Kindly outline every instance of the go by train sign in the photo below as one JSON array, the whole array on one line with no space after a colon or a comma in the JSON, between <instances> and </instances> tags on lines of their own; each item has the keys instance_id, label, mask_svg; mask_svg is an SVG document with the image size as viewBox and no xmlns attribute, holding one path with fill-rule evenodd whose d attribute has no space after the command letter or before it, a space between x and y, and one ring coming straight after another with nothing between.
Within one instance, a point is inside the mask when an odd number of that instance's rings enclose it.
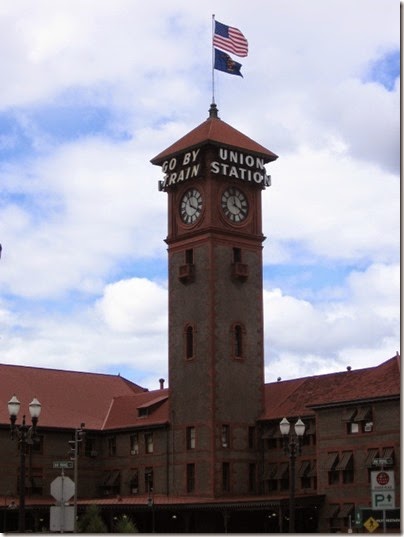
<instances>
[{"instance_id":1,"label":"go by train sign","mask_svg":"<svg viewBox=\"0 0 404 537\"><path fill-rule=\"evenodd\" d=\"M210 173L216 175L227 177L246 182L253 183L262 188L270 187L271 181L271 177L266 173L265 166L265 159L255 155L220 146L214 149L216 153L210 163ZM171 158L162 163L162 170L165 175L162 181L159 181L159 190L165 190L170 187L188 180L202 177L204 172L202 163L201 152L201 148L197 148Z\"/></svg>"}]
</instances>

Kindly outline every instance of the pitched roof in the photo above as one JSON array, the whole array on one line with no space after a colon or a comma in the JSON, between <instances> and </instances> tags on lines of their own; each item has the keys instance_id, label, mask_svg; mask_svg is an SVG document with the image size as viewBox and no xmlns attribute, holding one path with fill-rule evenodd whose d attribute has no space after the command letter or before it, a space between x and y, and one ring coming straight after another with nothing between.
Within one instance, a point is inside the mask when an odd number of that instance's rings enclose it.
<instances>
[{"instance_id":1,"label":"pitched roof","mask_svg":"<svg viewBox=\"0 0 404 537\"><path fill-rule=\"evenodd\" d=\"M275 160L279 157L272 152L217 117L217 115L212 113L212 106L209 118L156 156L150 161L156 165L161 165L166 158L170 157L192 148L210 143L214 145L224 145L233 148L242 149L251 153L258 155L263 158L266 163Z\"/></svg>"},{"instance_id":2,"label":"pitched roof","mask_svg":"<svg viewBox=\"0 0 404 537\"><path fill-rule=\"evenodd\" d=\"M124 428L131 427L146 427L160 425L168 423L169 412L168 411L168 389L162 389L154 391L139 393L134 395L115 397L112 402L107 416L102 428L103 430Z\"/></svg>"},{"instance_id":3,"label":"pitched roof","mask_svg":"<svg viewBox=\"0 0 404 537\"><path fill-rule=\"evenodd\" d=\"M145 389L120 376L104 374L88 373L31 367L0 364L0 393L2 402L0 406L0 423L9 424L7 403L14 393L21 403L20 413L17 424L25 413L29 422L29 414L28 405L35 396L40 401L42 408L39 422L42 427L55 427L78 428L83 421L88 429L101 429L111 406L114 397L127 396L145 392Z\"/></svg>"},{"instance_id":4,"label":"pitched roof","mask_svg":"<svg viewBox=\"0 0 404 537\"><path fill-rule=\"evenodd\" d=\"M265 384L265 410L261 419L281 419L286 416L305 416L314 414L313 407L328 406L364 400L369 400L390 397L400 397L400 356L398 355L375 367L315 376Z\"/></svg>"}]
</instances>

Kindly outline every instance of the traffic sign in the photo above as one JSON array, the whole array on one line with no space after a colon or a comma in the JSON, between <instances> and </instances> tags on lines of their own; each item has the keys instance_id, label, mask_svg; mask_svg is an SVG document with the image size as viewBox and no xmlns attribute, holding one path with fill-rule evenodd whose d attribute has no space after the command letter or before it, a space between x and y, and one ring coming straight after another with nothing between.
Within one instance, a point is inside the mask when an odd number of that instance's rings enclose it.
<instances>
[{"instance_id":1,"label":"traffic sign","mask_svg":"<svg viewBox=\"0 0 404 537\"><path fill-rule=\"evenodd\" d=\"M74 506L63 506L50 506L50 532L74 532Z\"/></svg>"},{"instance_id":2,"label":"traffic sign","mask_svg":"<svg viewBox=\"0 0 404 537\"><path fill-rule=\"evenodd\" d=\"M375 471L371 472L371 487L372 491L377 491L381 490L385 491L390 490L394 490L394 471L386 471L383 470L379 471Z\"/></svg>"},{"instance_id":3,"label":"traffic sign","mask_svg":"<svg viewBox=\"0 0 404 537\"><path fill-rule=\"evenodd\" d=\"M68 477L62 475L53 480L51 484L50 489L51 494L57 501L62 502L66 502L74 495L75 491L75 483Z\"/></svg>"},{"instance_id":4,"label":"traffic sign","mask_svg":"<svg viewBox=\"0 0 404 537\"><path fill-rule=\"evenodd\" d=\"M369 517L365 522L364 525L366 529L370 532L372 532L376 530L379 526L379 524L373 517Z\"/></svg>"},{"instance_id":5,"label":"traffic sign","mask_svg":"<svg viewBox=\"0 0 404 537\"><path fill-rule=\"evenodd\" d=\"M372 464L376 466L384 466L388 465L389 466L393 464L393 459L390 457L386 458L374 458Z\"/></svg>"},{"instance_id":6,"label":"traffic sign","mask_svg":"<svg viewBox=\"0 0 404 537\"><path fill-rule=\"evenodd\" d=\"M390 490L386 491L383 490L379 491L372 491L372 509L393 509L395 506L395 492Z\"/></svg>"},{"instance_id":7,"label":"traffic sign","mask_svg":"<svg viewBox=\"0 0 404 537\"><path fill-rule=\"evenodd\" d=\"M72 469L74 465L73 466L73 461L54 461L53 464L53 468L56 469Z\"/></svg>"}]
</instances>

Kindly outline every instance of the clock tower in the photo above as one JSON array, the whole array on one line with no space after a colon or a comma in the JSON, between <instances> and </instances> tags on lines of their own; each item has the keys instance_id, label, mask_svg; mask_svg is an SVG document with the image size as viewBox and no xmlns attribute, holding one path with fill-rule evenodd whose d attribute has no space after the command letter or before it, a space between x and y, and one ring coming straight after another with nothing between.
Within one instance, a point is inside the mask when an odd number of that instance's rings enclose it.
<instances>
[{"instance_id":1,"label":"clock tower","mask_svg":"<svg viewBox=\"0 0 404 537\"><path fill-rule=\"evenodd\" d=\"M215 497L253 493L256 486L257 451L255 447L255 424L263 409L264 369L263 343L262 244L265 238L262 233L261 194L271 182L264 165L276 159L276 155L218 118L216 105L212 103L207 120L151 160L162 168L164 175L158 187L168 195L168 232L166 240L168 248L169 300L169 349L170 433L169 493Z\"/></svg>"}]
</instances>

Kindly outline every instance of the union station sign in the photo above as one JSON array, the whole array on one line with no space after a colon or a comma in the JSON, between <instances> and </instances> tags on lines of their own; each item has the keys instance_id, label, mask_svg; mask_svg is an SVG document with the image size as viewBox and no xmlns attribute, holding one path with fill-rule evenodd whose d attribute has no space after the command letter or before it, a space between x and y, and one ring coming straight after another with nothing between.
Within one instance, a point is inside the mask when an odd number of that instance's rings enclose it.
<instances>
[{"instance_id":1,"label":"union station sign","mask_svg":"<svg viewBox=\"0 0 404 537\"><path fill-rule=\"evenodd\" d=\"M253 183L263 188L270 186L271 182L270 176L266 174L264 159L254 155L235 150L231 150L225 147L219 146L216 150L216 154L210 164L210 172L213 174L231 178L245 182ZM178 184L190 179L202 178L203 176L201 157L200 153L201 149L197 148L167 160L162 163L162 170L165 175L163 180L159 181L159 190L165 190L170 187Z\"/></svg>"}]
</instances>

